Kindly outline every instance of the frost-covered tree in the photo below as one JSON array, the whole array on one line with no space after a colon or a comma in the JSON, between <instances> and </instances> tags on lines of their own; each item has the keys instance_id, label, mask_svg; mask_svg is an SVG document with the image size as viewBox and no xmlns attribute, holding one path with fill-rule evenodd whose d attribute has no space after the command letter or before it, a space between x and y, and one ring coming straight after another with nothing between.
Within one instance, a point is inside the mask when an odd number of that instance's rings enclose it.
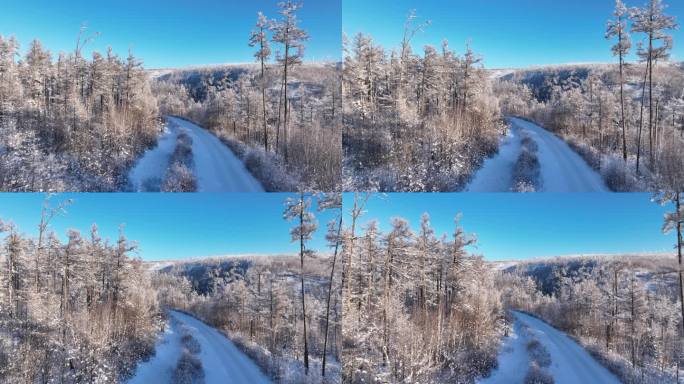
<instances>
[{"instance_id":1,"label":"frost-covered tree","mask_svg":"<svg viewBox=\"0 0 684 384\"><path fill-rule=\"evenodd\" d=\"M260 81L262 101L262 108L264 143L264 149L268 152L268 135L267 122L266 99L265 63L269 60L271 53L270 45L268 41L267 32L269 26L269 22L262 12L259 12L255 30L250 35L249 45L253 47L258 46L258 49L253 56L259 61L261 70Z\"/></svg>"},{"instance_id":2,"label":"frost-covered tree","mask_svg":"<svg viewBox=\"0 0 684 384\"><path fill-rule=\"evenodd\" d=\"M18 44L14 38L0 38L0 129L2 133L0 159L0 190L21 191L64 190L117 190L125 187L125 176L132 163L157 137L157 102L151 92L147 76L139 60L130 54L125 63L109 49L106 57L94 52L91 60L83 56L83 49L94 39L81 28L73 52L59 52L53 62L52 54L37 40L32 42L23 56L18 59Z\"/></svg>"},{"instance_id":3,"label":"frost-covered tree","mask_svg":"<svg viewBox=\"0 0 684 384\"><path fill-rule=\"evenodd\" d=\"M620 84L620 104L621 112L620 123L622 131L622 142L623 160L627 162L626 126L624 90L624 65L625 57L628 55L631 48L631 39L627 29L627 20L630 16L627 8L621 0L616 0L615 9L613 15L615 19L608 22L606 37L608 39L617 39L617 43L612 48L612 52L614 56L618 56L619 60Z\"/></svg>"},{"instance_id":4,"label":"frost-covered tree","mask_svg":"<svg viewBox=\"0 0 684 384\"><path fill-rule=\"evenodd\" d=\"M666 33L678 27L674 17L664 14L665 8L661 0L649 0L647 4L642 8L633 8L631 12L632 24L631 28L632 32L642 33L646 34L647 44L645 48L642 44L639 48L638 55L646 64L648 76L649 100L649 152L651 165L654 160L653 138L654 128L654 122L653 87L654 89L653 77L654 69L658 61L669 59L669 53L672 48L673 42L672 37Z\"/></svg>"},{"instance_id":5,"label":"frost-covered tree","mask_svg":"<svg viewBox=\"0 0 684 384\"><path fill-rule=\"evenodd\" d=\"M467 382L486 372L495 358L495 348L498 338L498 322L502 312L499 293L490 267L479 257L471 255L466 248L475 243L474 238L464 233L461 227L457 225L453 240L436 236L429 222L429 216L424 214L418 230L414 232L406 220L399 217L392 219L388 232L382 233L377 222L372 220L362 225L363 233L358 236L355 246L355 259L347 279L352 282L350 305L345 308L343 317L345 338L343 381L353 383L381 381L389 383L446 381ZM345 241L345 248L351 244Z\"/></svg>"},{"instance_id":6,"label":"frost-covered tree","mask_svg":"<svg viewBox=\"0 0 684 384\"><path fill-rule=\"evenodd\" d=\"M483 69L481 57L467 45L464 55L458 55L450 49L447 42L443 42L440 50L430 45L425 46L420 54L413 51L412 46L415 36L428 26L429 22L418 23L415 11L407 17L400 46L394 49L386 49L375 42L370 35L360 33L345 42L344 53L343 82L346 102L344 106L345 183L351 189L390 191L449 191L461 188L484 154L495 149L501 132L499 103L493 92L491 79Z\"/></svg>"},{"instance_id":7,"label":"frost-covered tree","mask_svg":"<svg viewBox=\"0 0 684 384\"><path fill-rule=\"evenodd\" d=\"M682 251L684 244L683 232L684 224L684 207L681 203L684 198L684 192L675 191L677 192L663 192L658 197L659 204L665 204L671 201L674 206L674 211L666 214L663 226L663 232L668 233L674 231L676 236L676 243L675 247L677 251L678 269L679 297L680 301L682 333L684 336L684 263Z\"/></svg>"},{"instance_id":8,"label":"frost-covered tree","mask_svg":"<svg viewBox=\"0 0 684 384\"><path fill-rule=\"evenodd\" d=\"M301 64L304 56L304 43L309 37L307 33L299 27L299 20L297 17L296 12L302 7L302 3L295 0L287 0L278 3L279 9L280 19L273 21L271 25L272 34L272 40L282 45L283 49L282 55L277 55L277 60L281 65L283 69L282 79L283 83L283 118L282 122L284 135L284 153L285 161L288 162L288 115L290 102L288 98L288 71L294 67Z\"/></svg>"},{"instance_id":9,"label":"frost-covered tree","mask_svg":"<svg viewBox=\"0 0 684 384\"><path fill-rule=\"evenodd\" d=\"M107 260L117 251L100 239L95 226L89 238L82 237L77 230L68 230L64 244L53 233L49 233L49 218L59 213L67 201L53 205L44 205L38 237L43 236L43 241L20 234L16 226L2 225L8 234L2 240L0 254L3 264L0 270L0 357L0 382L51 382L56 380L66 384L85 382L112 383L120 382L132 373L137 362L152 352L158 331L159 306L147 272L142 263L126 259L130 266L129 273L119 282L128 288L120 293L121 308L118 322L111 323L110 290L114 276L107 267L100 275L100 261ZM40 260L38 293L36 287L34 263Z\"/></svg>"},{"instance_id":10,"label":"frost-covered tree","mask_svg":"<svg viewBox=\"0 0 684 384\"><path fill-rule=\"evenodd\" d=\"M317 230L317 223L314 215L310 210L312 202L312 198L301 192L298 198L288 198L285 204L286 208L284 214L285 220L298 222L290 231L291 237L293 242L299 242L300 248L300 272L301 294L301 303L303 327L303 346L305 372L308 376L309 368L309 355L307 333L307 315L305 302L305 283L304 279L305 267L305 256L309 253L306 247L306 242L312 239L312 234Z\"/></svg>"}]
</instances>

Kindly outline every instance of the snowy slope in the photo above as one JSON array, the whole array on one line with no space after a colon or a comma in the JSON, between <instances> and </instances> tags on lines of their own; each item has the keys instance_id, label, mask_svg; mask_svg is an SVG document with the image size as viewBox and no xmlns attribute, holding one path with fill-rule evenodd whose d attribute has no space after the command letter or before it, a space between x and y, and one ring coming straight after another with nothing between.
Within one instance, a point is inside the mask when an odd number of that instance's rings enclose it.
<instances>
[{"instance_id":1,"label":"snowy slope","mask_svg":"<svg viewBox=\"0 0 684 384\"><path fill-rule=\"evenodd\" d=\"M530 330L546 348L551 356L551 366L547 369L553 376L556 384L589 384L593 383L610 384L620 384L619 380L604 367L597 362L590 354L574 341L562 332L554 328L543 321L523 313L513 312L516 321L528 326Z\"/></svg>"},{"instance_id":2,"label":"snowy slope","mask_svg":"<svg viewBox=\"0 0 684 384\"><path fill-rule=\"evenodd\" d=\"M507 192L511 190L512 185L512 171L516 160L520 153L521 137L523 133L528 135L538 144L538 156L541 167L541 187L543 192L607 192L608 190L600 175L596 172L575 152L561 139L550 132L535 124L519 118L509 118L511 125L510 136L503 143L498 154L493 158L486 160L482 167L476 174L465 190L471 192Z\"/></svg>"},{"instance_id":3,"label":"snowy slope","mask_svg":"<svg viewBox=\"0 0 684 384\"><path fill-rule=\"evenodd\" d=\"M243 163L215 136L206 130L185 120L173 117L167 117L167 124L166 131L160 139L157 147L146 152L129 174L129 179L135 191L141 191L146 180L163 178L170 157L175 148L175 141L179 132L184 131L193 139L192 148L194 163L194 170L198 184L198 192L262 192L263 188L260 184L246 169Z\"/></svg>"},{"instance_id":4,"label":"snowy slope","mask_svg":"<svg viewBox=\"0 0 684 384\"><path fill-rule=\"evenodd\" d=\"M270 383L269 379L262 373L255 363L235 347L235 345L216 330L191 316L171 310L169 314L172 319L170 329L166 332L163 341L158 343L155 356L149 361L140 365L129 384L146 383L170 383L172 371L181 353L180 334L179 330L182 325L189 328L193 337L201 344L201 351L199 355L204 369L206 384L253 384Z\"/></svg>"}]
</instances>

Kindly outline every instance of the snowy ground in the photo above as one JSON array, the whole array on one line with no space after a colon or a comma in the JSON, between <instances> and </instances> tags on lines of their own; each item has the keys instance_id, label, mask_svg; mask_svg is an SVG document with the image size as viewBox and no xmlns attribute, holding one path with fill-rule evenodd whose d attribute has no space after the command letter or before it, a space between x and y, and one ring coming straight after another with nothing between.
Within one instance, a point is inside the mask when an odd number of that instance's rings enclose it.
<instances>
[{"instance_id":1,"label":"snowy ground","mask_svg":"<svg viewBox=\"0 0 684 384\"><path fill-rule=\"evenodd\" d=\"M128 384L159 383L171 383L172 372L181 354L180 327L184 326L190 329L191 335L201 344L201 351L198 356L202 362L204 370L206 384L253 384L270 383L269 379L261 372L257 365L246 356L229 340L215 329L188 315L170 310L169 314L171 318L170 325L163 336L157 344L155 356L147 362L140 364L137 369L134 377L130 380Z\"/></svg>"},{"instance_id":2,"label":"snowy ground","mask_svg":"<svg viewBox=\"0 0 684 384\"><path fill-rule=\"evenodd\" d=\"M499 153L493 158L486 160L482 167L476 174L465 190L469 192L510 192L512 187L512 171L521 150L521 135L524 131L538 144L538 155L541 168L541 191L548 192L607 192L608 190L600 175L596 172L576 153L561 139L550 132L533 123L517 118L509 118L511 125L509 136L502 142Z\"/></svg>"},{"instance_id":3,"label":"snowy ground","mask_svg":"<svg viewBox=\"0 0 684 384\"><path fill-rule=\"evenodd\" d=\"M521 323L517 321L513 324L513 328L504 342L499 353L497 369L488 377L479 381L480 384L499 384L522 383L526 375L529 362L529 358L526 347L528 341L523 332Z\"/></svg>"},{"instance_id":4,"label":"snowy ground","mask_svg":"<svg viewBox=\"0 0 684 384\"><path fill-rule=\"evenodd\" d=\"M521 332L523 324L529 327L530 333L540 341L550 354L551 358L551 364L548 370L554 378L556 384L589 384L593 383L610 384L617 384L621 382L604 367L597 362L589 353L568 336L539 319L520 312L513 312L516 320L512 336L506 339L499 354L499 366L490 377L480 380L479 384L518 383L522 383L527 370L529 358L527 352L526 345L530 336L526 336L525 332Z\"/></svg>"},{"instance_id":5,"label":"snowy ground","mask_svg":"<svg viewBox=\"0 0 684 384\"><path fill-rule=\"evenodd\" d=\"M146 152L129 174L129 180L135 191L145 190L144 185L147 180L154 179L162 179L167 169L170 157L174 150L178 133L182 131L186 132L193 140L192 148L194 163L194 171L198 184L198 192L262 192L263 188L260 184L246 169L243 163L215 136L206 130L190 122L173 117L167 117L167 122L166 130L159 140L158 146Z\"/></svg>"},{"instance_id":6,"label":"snowy ground","mask_svg":"<svg viewBox=\"0 0 684 384\"><path fill-rule=\"evenodd\" d=\"M521 137L518 126L512 124L507 135L500 144L498 154L492 158L486 159L479 171L475 175L473 179L467 187L465 192L510 192L513 182L513 170L516 162L521 153Z\"/></svg>"}]
</instances>

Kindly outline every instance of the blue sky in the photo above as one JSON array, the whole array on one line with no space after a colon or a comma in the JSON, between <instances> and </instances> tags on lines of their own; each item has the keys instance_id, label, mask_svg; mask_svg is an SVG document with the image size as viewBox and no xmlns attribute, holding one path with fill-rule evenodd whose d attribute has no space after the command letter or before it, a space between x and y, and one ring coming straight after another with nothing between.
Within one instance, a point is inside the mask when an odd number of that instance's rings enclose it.
<instances>
[{"instance_id":1,"label":"blue sky","mask_svg":"<svg viewBox=\"0 0 684 384\"><path fill-rule=\"evenodd\" d=\"M123 223L128 238L139 242L141 257L146 260L161 260L229 254L255 254L298 253L298 245L290 242L289 228L292 224L282 219L284 199L290 194L252 194L248 193L218 194L207 193L195 194L156 194L136 193L94 194L83 193L79 194L61 194L53 197L54 202L72 197L75 203L68 208L68 214L54 219L51 228L63 238L68 227L78 229L83 234L89 234L92 223L97 223L102 237L116 241L119 224ZM15 222L23 234L35 235L37 231L44 194L33 193L15 194L3 192L0 196L0 219ZM327 250L323 236L329 220L333 217L331 213L317 214L319 229L310 245L310 249Z\"/></svg>"},{"instance_id":2,"label":"blue sky","mask_svg":"<svg viewBox=\"0 0 684 384\"><path fill-rule=\"evenodd\" d=\"M462 213L461 224L466 232L476 234L479 240L477 249L470 249L475 253L483 255L489 260L527 259L537 257L576 254L633 252L672 252L676 239L673 234L663 235L661 231L663 216L671 207L663 207L651 201L651 194L595 194L591 193L493 194L451 194L398 194L376 195L369 201L363 223L377 218L383 230L388 230L390 217L403 217L409 221L414 230L418 229L422 212L429 212L435 232L440 236L444 233L451 235L454 229L453 220L457 213ZM353 194L346 194L344 203L347 212L352 205Z\"/></svg>"},{"instance_id":3,"label":"blue sky","mask_svg":"<svg viewBox=\"0 0 684 384\"><path fill-rule=\"evenodd\" d=\"M423 46L427 44L439 46L444 38L448 39L452 48L462 53L466 41L471 38L473 49L484 56L486 66L492 68L524 67L534 65L587 62L607 62L615 60L610 51L611 42L604 38L606 23L611 16L614 5L614 0L475 0L343 0L343 30L350 37L359 32L369 33L386 48L398 47L402 37L403 25L409 10L415 9L421 20L431 19L432 25L414 39L413 48L422 52ZM669 7L667 13L676 17L680 23L684 22L684 0L663 0ZM684 61L684 30L674 31L675 43L672 59ZM647 0L625 0L628 6L642 6Z\"/></svg>"},{"instance_id":4,"label":"blue sky","mask_svg":"<svg viewBox=\"0 0 684 384\"><path fill-rule=\"evenodd\" d=\"M253 49L247 45L249 35L257 18L257 12L261 10L270 18L277 17L277 0L73 0L65 1L43 0L3 0L0 15L0 35L16 35L25 49L34 38L38 38L54 53L73 50L80 25L84 22L88 23L91 31L102 33L96 42L87 48L86 52L99 51L104 53L110 44L120 56L125 56L130 46L136 55L143 59L147 68L178 67L193 65L253 61ZM304 0L304 5L299 14L301 25L310 35L305 54L306 61L339 60L341 55L341 0Z\"/></svg>"}]
</instances>

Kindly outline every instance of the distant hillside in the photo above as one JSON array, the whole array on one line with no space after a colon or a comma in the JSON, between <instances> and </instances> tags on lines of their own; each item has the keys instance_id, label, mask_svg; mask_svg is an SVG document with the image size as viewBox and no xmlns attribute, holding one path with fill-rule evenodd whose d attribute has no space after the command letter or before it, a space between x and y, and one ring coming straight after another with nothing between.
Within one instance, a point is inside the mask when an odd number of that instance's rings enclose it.
<instances>
[{"instance_id":1,"label":"distant hillside","mask_svg":"<svg viewBox=\"0 0 684 384\"><path fill-rule=\"evenodd\" d=\"M147 269L155 272L185 277L189 279L194 289L200 294L206 294L211 293L215 280L220 279L228 283L243 280L249 271L256 266L267 265L281 272L282 276L289 277L293 279L299 274L299 254L261 255L232 255L176 260L145 262ZM308 254L305 260L305 268L309 280L314 281L323 280L327 275L329 279L330 256L326 254Z\"/></svg>"},{"instance_id":2,"label":"distant hillside","mask_svg":"<svg viewBox=\"0 0 684 384\"><path fill-rule=\"evenodd\" d=\"M256 63L241 63L239 64L225 64L198 66L183 68L173 68L151 69L147 71L150 77L160 82L166 82L183 85L187 88L195 101L204 101L207 94L207 84L223 90L226 82L235 82L243 75L251 74L256 76L260 75L260 65ZM327 62L303 63L291 69L288 91L297 93L300 88L308 90L308 95L317 98L323 97L324 85L324 79L329 76L332 71L341 70L341 63ZM279 74L280 66L269 63L266 67L267 77Z\"/></svg>"},{"instance_id":3,"label":"distant hillside","mask_svg":"<svg viewBox=\"0 0 684 384\"><path fill-rule=\"evenodd\" d=\"M591 74L601 77L606 84L617 84L619 66L614 63L580 63L576 64L566 64L552 65L515 69L489 69L490 76L501 81L510 81L527 85L539 101L547 101L551 94L551 87L555 85L578 83L585 79ZM684 62L663 62L657 64L657 73L660 79L665 80L668 85L684 84ZM642 81L645 64L637 63L626 63L625 73L628 84L635 87Z\"/></svg>"},{"instance_id":4,"label":"distant hillside","mask_svg":"<svg viewBox=\"0 0 684 384\"><path fill-rule=\"evenodd\" d=\"M608 255L564 256L546 258L521 261L509 261L493 262L492 266L503 273L509 273L532 277L536 281L538 289L545 294L555 294L559 288L559 277L568 277L575 278L579 277L584 273L591 273L597 269L610 269L619 264L624 267L624 271L634 271L639 278L647 283L659 278L673 288L677 283L675 271L677 264L676 256L669 254L625 254L623 255Z\"/></svg>"}]
</instances>

